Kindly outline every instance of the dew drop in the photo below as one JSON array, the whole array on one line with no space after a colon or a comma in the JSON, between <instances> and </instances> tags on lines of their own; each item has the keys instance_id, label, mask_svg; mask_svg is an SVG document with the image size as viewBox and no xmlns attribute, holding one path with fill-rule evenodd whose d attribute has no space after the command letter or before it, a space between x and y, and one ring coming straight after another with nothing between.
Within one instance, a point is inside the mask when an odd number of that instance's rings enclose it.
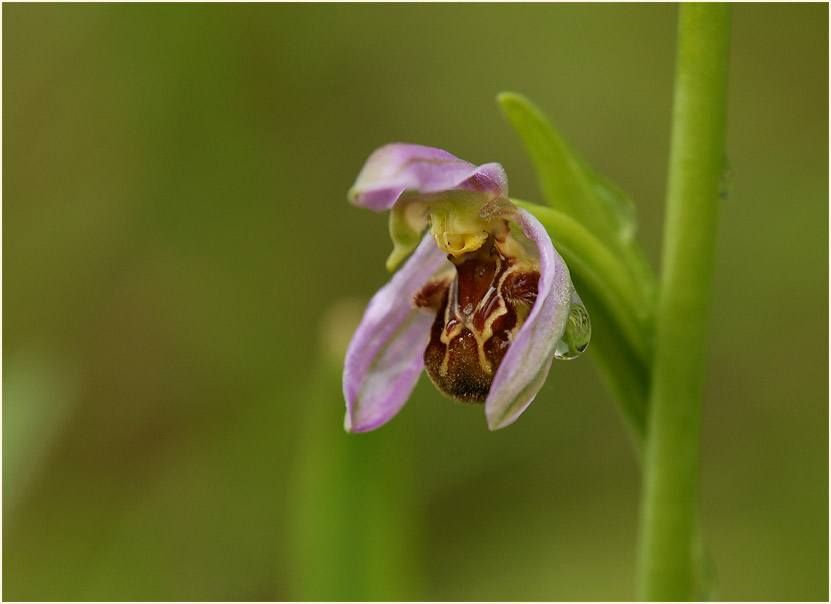
<instances>
[{"instance_id":1,"label":"dew drop","mask_svg":"<svg viewBox=\"0 0 831 604\"><path fill-rule=\"evenodd\" d=\"M565 332L555 351L555 357L562 360L568 360L576 358L582 354L588 347L591 337L591 325L590 318L586 309L580 304L573 304L571 308Z\"/></svg>"}]
</instances>

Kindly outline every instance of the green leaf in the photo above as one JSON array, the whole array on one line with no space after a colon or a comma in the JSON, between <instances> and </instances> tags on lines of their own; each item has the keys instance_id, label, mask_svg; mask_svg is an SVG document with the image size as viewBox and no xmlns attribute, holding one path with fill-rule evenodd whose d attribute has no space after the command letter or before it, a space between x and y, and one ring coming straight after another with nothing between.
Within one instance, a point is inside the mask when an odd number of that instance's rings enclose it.
<instances>
[{"instance_id":1,"label":"green leaf","mask_svg":"<svg viewBox=\"0 0 831 604\"><path fill-rule=\"evenodd\" d=\"M533 163L544 195L550 207L573 218L621 259L627 273L640 290L643 303L643 315L650 318L656 289L655 276L636 240L636 213L634 204L620 189L595 173L576 153L536 106L519 94L506 92L498 95L498 100L507 117L520 136Z\"/></svg>"},{"instance_id":2,"label":"green leaf","mask_svg":"<svg viewBox=\"0 0 831 604\"><path fill-rule=\"evenodd\" d=\"M614 321L584 282L578 273L572 273L573 281L577 290L581 292L581 298L589 313L592 324L592 340L587 352L600 376L615 402L628 433L636 455L640 460L645 446L647 428L646 423L649 380L648 368L639 361L618 329Z\"/></svg>"},{"instance_id":3,"label":"green leaf","mask_svg":"<svg viewBox=\"0 0 831 604\"><path fill-rule=\"evenodd\" d=\"M567 264L573 281L591 317L593 334L589 352L598 370L617 403L627 426L636 451L640 452L643 446L646 429L645 422L652 332L650 323L643 317L639 307L639 291L626 276L627 272L618 258L592 234L573 218L548 207L512 199L513 204L532 213L545 227L555 247Z\"/></svg>"},{"instance_id":4,"label":"green leaf","mask_svg":"<svg viewBox=\"0 0 831 604\"><path fill-rule=\"evenodd\" d=\"M636 213L634 204L620 189L594 172L577 154L546 118L530 101L515 93L502 93L497 97L501 107L521 138L534 165L547 206L515 200L511 201L535 215L546 228L555 246L568 265L573 281L591 316L593 337L589 353L618 406L637 452L641 452L645 442L647 406L653 348L655 300L657 288L656 277L636 239Z\"/></svg>"},{"instance_id":5,"label":"green leaf","mask_svg":"<svg viewBox=\"0 0 831 604\"><path fill-rule=\"evenodd\" d=\"M573 217L600 238L613 235L622 240L631 240L635 231L635 210L631 201L609 184L590 171L565 140L532 103L520 95L506 92L499 95L498 99L504 111L523 141L535 166L545 196L552 207Z\"/></svg>"},{"instance_id":6,"label":"green leaf","mask_svg":"<svg viewBox=\"0 0 831 604\"><path fill-rule=\"evenodd\" d=\"M640 292L626 275L626 269L619 259L596 237L570 216L550 208L516 199L511 199L514 204L532 213L545 227L555 247L566 262L573 277L577 276L586 288L578 290L582 297L586 289L591 290L593 298L599 302L627 340L630 348L642 364L648 364L649 356L648 350L650 325L643 315Z\"/></svg>"}]
</instances>

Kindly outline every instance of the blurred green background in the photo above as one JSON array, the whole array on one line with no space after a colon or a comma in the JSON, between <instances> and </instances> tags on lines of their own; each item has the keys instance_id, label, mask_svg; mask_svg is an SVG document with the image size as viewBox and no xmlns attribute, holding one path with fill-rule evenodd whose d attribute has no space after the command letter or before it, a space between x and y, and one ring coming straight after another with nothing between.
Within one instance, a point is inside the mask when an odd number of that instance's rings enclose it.
<instances>
[{"instance_id":1,"label":"blurred green background","mask_svg":"<svg viewBox=\"0 0 831 604\"><path fill-rule=\"evenodd\" d=\"M3 595L7 600L351 599L595 600L632 598L639 473L617 413L587 357L555 365L542 393L516 425L489 434L482 409L447 401L423 378L402 414L380 431L355 437L343 434L340 372L342 348L359 308L386 279L387 217L349 207L344 196L370 151L386 142L405 141L440 147L474 163L500 161L509 173L512 195L540 200L531 165L494 100L500 90L519 91L538 103L592 166L627 191L639 206L642 244L657 267L667 166L677 9L670 4L264 5L5 4L3 10ZM828 600L828 7L824 4L741 4L734 6L728 134L731 192L722 204L704 417L702 501L705 535L718 570L719 596L726 600Z\"/></svg>"}]
</instances>

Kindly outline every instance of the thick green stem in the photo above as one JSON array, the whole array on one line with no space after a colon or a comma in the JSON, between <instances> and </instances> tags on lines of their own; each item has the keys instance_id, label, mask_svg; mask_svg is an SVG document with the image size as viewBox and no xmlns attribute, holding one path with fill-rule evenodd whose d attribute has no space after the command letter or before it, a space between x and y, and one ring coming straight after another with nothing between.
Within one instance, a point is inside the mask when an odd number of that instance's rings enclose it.
<instances>
[{"instance_id":1,"label":"thick green stem","mask_svg":"<svg viewBox=\"0 0 831 604\"><path fill-rule=\"evenodd\" d=\"M681 7L663 259L656 320L655 343L650 390L638 567L638 594L641 599L677 601L702 598L700 580L698 519L700 414L710 302L714 267L716 222L722 173L730 13L728 4L686 4Z\"/></svg>"}]
</instances>

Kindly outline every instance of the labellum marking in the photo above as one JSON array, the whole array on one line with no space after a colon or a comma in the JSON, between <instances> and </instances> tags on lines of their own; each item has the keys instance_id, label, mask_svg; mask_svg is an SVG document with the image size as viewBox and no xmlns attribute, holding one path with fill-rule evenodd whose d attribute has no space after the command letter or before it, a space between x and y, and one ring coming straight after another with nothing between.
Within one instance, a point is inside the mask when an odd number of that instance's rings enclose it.
<instances>
[{"instance_id":1,"label":"labellum marking","mask_svg":"<svg viewBox=\"0 0 831 604\"><path fill-rule=\"evenodd\" d=\"M492 236L479 249L456 257L448 256L455 270L449 271L426 284L415 296L413 302L415 306L435 310L436 316L424 356L425 367L429 377L442 392L451 397L466 402L485 402L494 376L511 342L527 317L536 299L539 277L538 268L530 262L506 256L500 250L500 245Z\"/></svg>"}]
</instances>

